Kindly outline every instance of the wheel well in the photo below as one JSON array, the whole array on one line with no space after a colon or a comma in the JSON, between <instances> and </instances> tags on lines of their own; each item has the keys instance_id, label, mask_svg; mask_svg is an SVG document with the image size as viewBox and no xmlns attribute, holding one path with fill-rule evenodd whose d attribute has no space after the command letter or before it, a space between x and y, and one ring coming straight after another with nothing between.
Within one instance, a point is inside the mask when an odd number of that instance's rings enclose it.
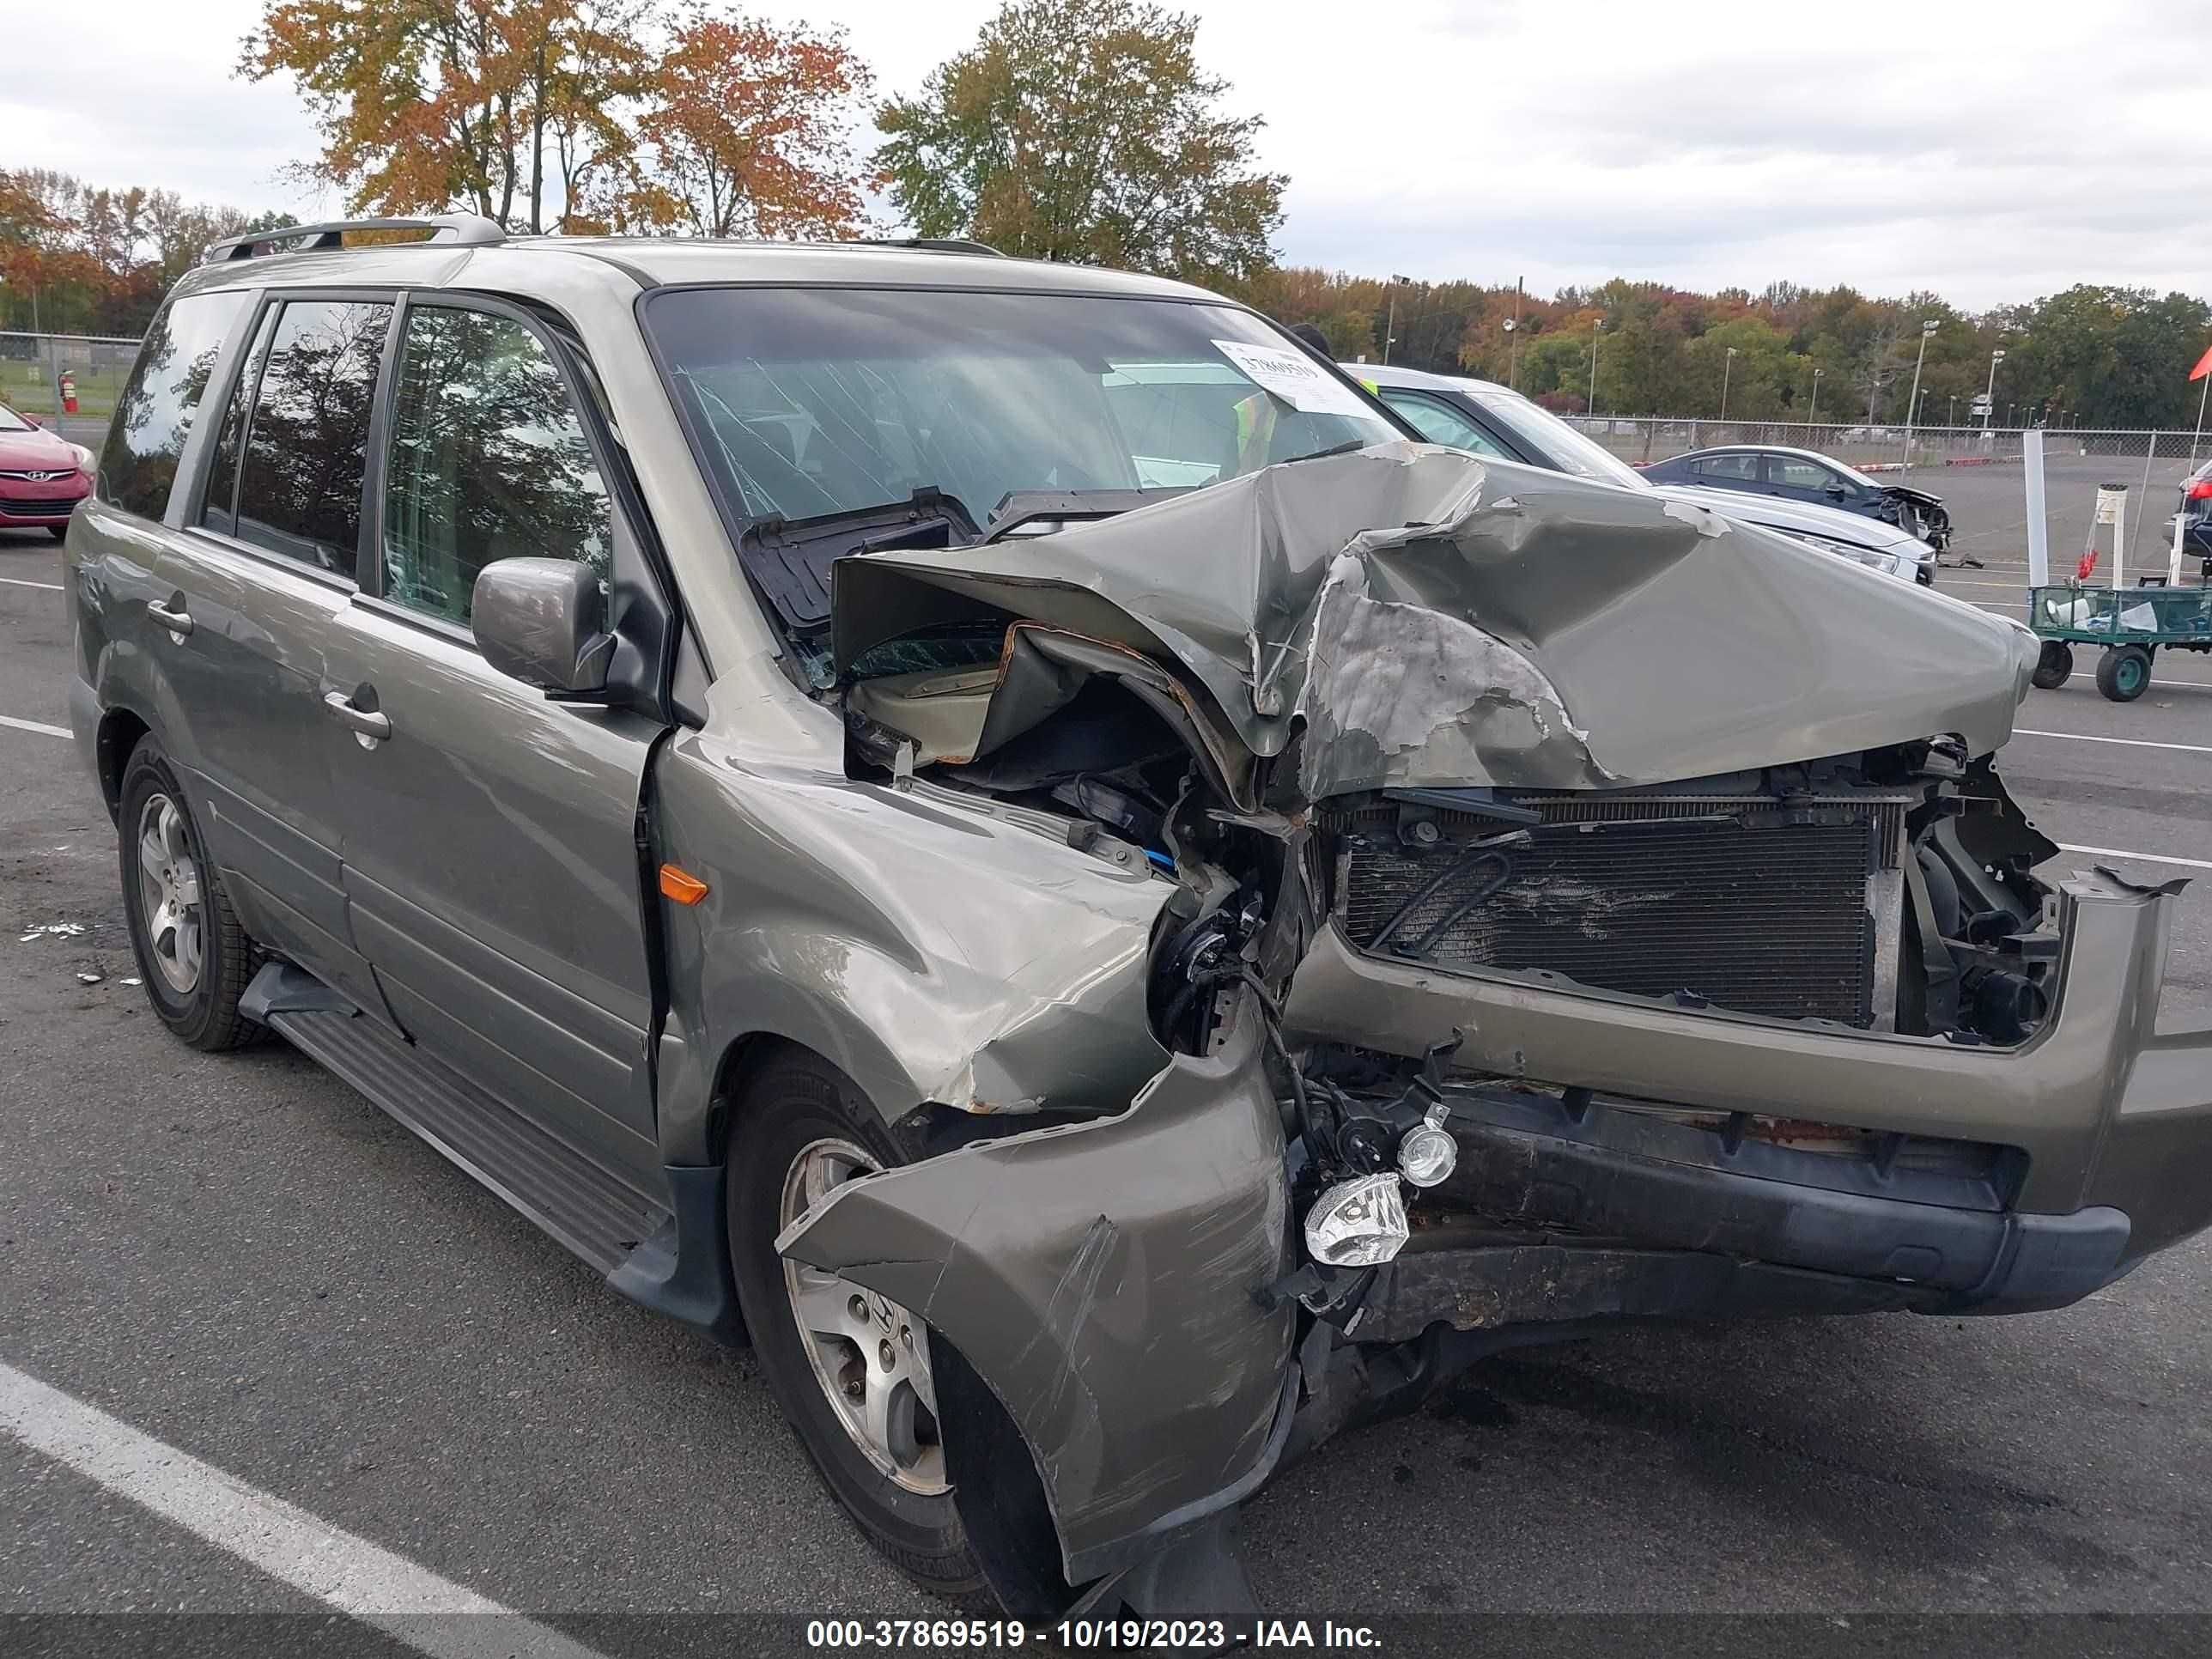
<instances>
[{"instance_id":1,"label":"wheel well","mask_svg":"<svg viewBox=\"0 0 2212 1659\"><path fill-rule=\"evenodd\" d=\"M721 1056L715 1076L711 1099L708 1144L726 1161L737 1115L737 1102L747 1081L773 1060L786 1054L805 1054L827 1061L827 1057L793 1040L771 1032L746 1033L732 1042Z\"/></svg>"},{"instance_id":2,"label":"wheel well","mask_svg":"<svg viewBox=\"0 0 2212 1659\"><path fill-rule=\"evenodd\" d=\"M123 773L132 751L149 729L145 722L128 708L116 708L104 714L97 731L95 750L100 786L112 821L119 816Z\"/></svg>"}]
</instances>

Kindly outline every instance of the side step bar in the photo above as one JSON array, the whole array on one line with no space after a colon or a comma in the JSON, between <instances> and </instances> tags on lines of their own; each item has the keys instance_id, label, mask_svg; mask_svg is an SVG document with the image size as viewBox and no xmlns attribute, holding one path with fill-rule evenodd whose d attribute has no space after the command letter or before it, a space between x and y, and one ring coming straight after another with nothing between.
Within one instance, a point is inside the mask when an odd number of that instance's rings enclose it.
<instances>
[{"instance_id":1,"label":"side step bar","mask_svg":"<svg viewBox=\"0 0 2212 1659\"><path fill-rule=\"evenodd\" d=\"M271 997L264 1022L337 1075L603 1273L613 1274L640 1245L672 1226L669 1207L577 1152L531 1121L372 1022L337 1008L311 1011L284 1007L285 998Z\"/></svg>"}]
</instances>

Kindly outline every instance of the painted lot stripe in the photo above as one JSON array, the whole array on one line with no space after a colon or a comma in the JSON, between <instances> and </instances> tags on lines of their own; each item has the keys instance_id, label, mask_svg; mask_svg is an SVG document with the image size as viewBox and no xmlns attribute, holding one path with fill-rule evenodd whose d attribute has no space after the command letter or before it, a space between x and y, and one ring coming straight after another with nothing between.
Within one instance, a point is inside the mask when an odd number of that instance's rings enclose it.
<instances>
[{"instance_id":1,"label":"painted lot stripe","mask_svg":"<svg viewBox=\"0 0 2212 1659\"><path fill-rule=\"evenodd\" d=\"M69 738L74 734L66 727L20 718L0 715L0 726L63 738Z\"/></svg>"},{"instance_id":2,"label":"painted lot stripe","mask_svg":"<svg viewBox=\"0 0 2212 1659\"><path fill-rule=\"evenodd\" d=\"M0 1363L0 1432L340 1612L438 1659L493 1659L518 1653L552 1659L598 1659L594 1650L206 1464L18 1370Z\"/></svg>"},{"instance_id":3,"label":"painted lot stripe","mask_svg":"<svg viewBox=\"0 0 2212 1659\"><path fill-rule=\"evenodd\" d=\"M2194 868L2212 870L2212 860L2190 859L2064 843L2057 843L2063 851L2125 860L2158 863Z\"/></svg>"},{"instance_id":4,"label":"painted lot stripe","mask_svg":"<svg viewBox=\"0 0 2212 1659\"><path fill-rule=\"evenodd\" d=\"M21 579L0 578L1 584L56 592L63 591L61 585L33 581Z\"/></svg>"},{"instance_id":5,"label":"painted lot stripe","mask_svg":"<svg viewBox=\"0 0 2212 1659\"><path fill-rule=\"evenodd\" d=\"M2087 742L2212 755L2212 746L2053 732L2015 727L2014 735Z\"/></svg>"}]
</instances>

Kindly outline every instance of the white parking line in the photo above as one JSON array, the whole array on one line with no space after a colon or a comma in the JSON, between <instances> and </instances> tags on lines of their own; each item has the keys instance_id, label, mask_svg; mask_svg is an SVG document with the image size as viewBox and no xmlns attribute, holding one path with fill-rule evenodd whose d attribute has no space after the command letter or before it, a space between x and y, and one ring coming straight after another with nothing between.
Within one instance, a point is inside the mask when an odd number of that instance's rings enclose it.
<instances>
[{"instance_id":1,"label":"white parking line","mask_svg":"<svg viewBox=\"0 0 2212 1659\"><path fill-rule=\"evenodd\" d=\"M2212 746L2053 732L2015 727L2014 735L2071 740L2205 754L2212 754Z\"/></svg>"},{"instance_id":2,"label":"white parking line","mask_svg":"<svg viewBox=\"0 0 2212 1659\"><path fill-rule=\"evenodd\" d=\"M23 730L63 738L69 738L73 735L70 728L24 719L0 715L0 726Z\"/></svg>"},{"instance_id":3,"label":"white parking line","mask_svg":"<svg viewBox=\"0 0 2212 1659\"><path fill-rule=\"evenodd\" d=\"M493 1656L522 1654L554 1659L599 1659L592 1649L232 1477L28 1375L0 1362L0 1432L338 1611L439 1659L493 1659Z\"/></svg>"},{"instance_id":4,"label":"white parking line","mask_svg":"<svg viewBox=\"0 0 2212 1659\"><path fill-rule=\"evenodd\" d=\"M63 591L62 585L33 581L22 579L0 578L0 584L21 586L55 592Z\"/></svg>"},{"instance_id":5,"label":"white parking line","mask_svg":"<svg viewBox=\"0 0 2212 1659\"><path fill-rule=\"evenodd\" d=\"M2212 861L2063 843L2057 843L2063 851L2106 857L2212 870Z\"/></svg>"}]
</instances>

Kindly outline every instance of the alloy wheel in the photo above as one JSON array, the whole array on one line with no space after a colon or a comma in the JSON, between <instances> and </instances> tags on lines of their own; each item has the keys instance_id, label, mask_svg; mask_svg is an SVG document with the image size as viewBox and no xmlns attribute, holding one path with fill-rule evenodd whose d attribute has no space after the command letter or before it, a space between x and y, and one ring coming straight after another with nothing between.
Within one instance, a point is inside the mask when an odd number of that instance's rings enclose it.
<instances>
[{"instance_id":1,"label":"alloy wheel","mask_svg":"<svg viewBox=\"0 0 2212 1659\"><path fill-rule=\"evenodd\" d=\"M138 896L146 938L155 969L171 991L188 996L198 987L202 971L205 939L201 878L181 811L168 795L156 792L145 800L137 825Z\"/></svg>"}]
</instances>

